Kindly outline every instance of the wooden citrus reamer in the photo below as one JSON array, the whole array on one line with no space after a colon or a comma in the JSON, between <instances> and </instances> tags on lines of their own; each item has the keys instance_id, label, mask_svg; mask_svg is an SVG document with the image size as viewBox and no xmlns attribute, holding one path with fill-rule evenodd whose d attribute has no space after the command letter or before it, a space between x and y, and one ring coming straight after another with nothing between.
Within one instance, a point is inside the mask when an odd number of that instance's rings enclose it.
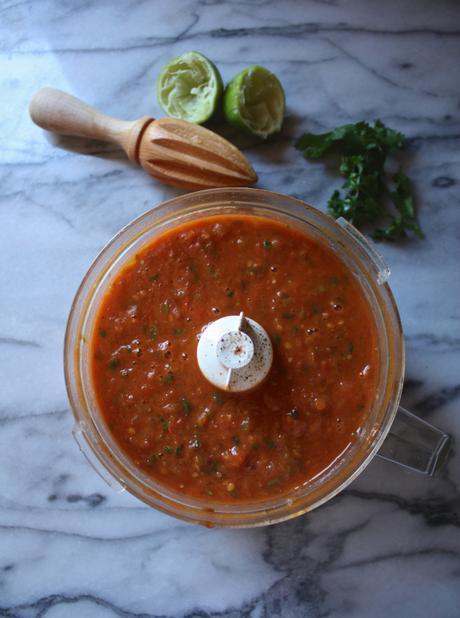
<instances>
[{"instance_id":1,"label":"wooden citrus reamer","mask_svg":"<svg viewBox=\"0 0 460 618\"><path fill-rule=\"evenodd\" d=\"M63 135L77 136L111 142L121 146L131 161L141 165L146 172L165 183L184 188L195 189L235 186L247 186L257 182L257 176L248 161L238 149L226 140L211 131L200 126L174 118L154 119L146 116L134 121L122 121L103 114L76 98L62 91L51 88L42 88L31 98L29 109L31 118L41 128Z\"/></svg>"}]
</instances>

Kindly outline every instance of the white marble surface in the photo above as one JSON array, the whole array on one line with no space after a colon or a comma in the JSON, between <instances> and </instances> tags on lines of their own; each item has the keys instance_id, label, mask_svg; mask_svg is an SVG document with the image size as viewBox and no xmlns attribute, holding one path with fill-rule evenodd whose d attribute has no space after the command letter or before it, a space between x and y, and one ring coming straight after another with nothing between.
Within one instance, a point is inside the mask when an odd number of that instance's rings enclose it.
<instances>
[{"instance_id":1,"label":"white marble surface","mask_svg":"<svg viewBox=\"0 0 460 618\"><path fill-rule=\"evenodd\" d=\"M72 422L63 382L62 343L67 314L79 281L97 252L123 224L175 192L159 185L126 162L116 148L78 140L60 140L58 148L28 119L27 104L30 95L43 84L61 87L112 114L128 118L159 113L154 94L154 79L165 60L186 50L198 49L216 61L226 80L247 64L262 63L279 74L287 92L288 116L284 132L268 146L237 137L260 174L260 186L298 196L324 208L335 179L326 175L322 166L306 165L291 143L303 129L318 130L353 121L378 117L410 136L410 174L418 187L420 219L428 239L380 247L393 271L392 282L407 336L407 383L402 400L406 406L460 438L459 399L460 305L459 278L460 250L460 6L455 1L405 0L214 1L80 0L4 1L0 2L1 149L0 154L0 506L0 616L20 618L193 616L252 617L454 618L460 616L460 467L457 447L442 478L424 478L377 460L341 495L311 515L266 529L234 531L200 529L149 510L127 494L114 494L85 462L70 434Z\"/></svg>"}]
</instances>

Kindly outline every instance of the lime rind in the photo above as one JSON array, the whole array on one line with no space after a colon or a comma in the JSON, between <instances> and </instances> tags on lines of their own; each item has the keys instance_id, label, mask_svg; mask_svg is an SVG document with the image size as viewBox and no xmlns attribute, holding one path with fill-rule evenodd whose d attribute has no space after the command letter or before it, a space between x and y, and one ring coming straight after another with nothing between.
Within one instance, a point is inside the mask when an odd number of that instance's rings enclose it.
<instances>
[{"instance_id":1,"label":"lime rind","mask_svg":"<svg viewBox=\"0 0 460 618\"><path fill-rule=\"evenodd\" d=\"M242 71L233 78L227 87L224 96L224 112L227 121L235 127L252 135L265 139L281 129L284 117L285 107L285 95L281 84L275 75L263 67L253 66Z\"/></svg>"},{"instance_id":2,"label":"lime rind","mask_svg":"<svg viewBox=\"0 0 460 618\"><path fill-rule=\"evenodd\" d=\"M165 65L158 78L157 85L157 94L158 100L165 113L170 116L198 124L208 121L218 108L223 90L223 83L222 78L216 66L207 58L198 52L188 52L175 58Z\"/></svg>"}]
</instances>

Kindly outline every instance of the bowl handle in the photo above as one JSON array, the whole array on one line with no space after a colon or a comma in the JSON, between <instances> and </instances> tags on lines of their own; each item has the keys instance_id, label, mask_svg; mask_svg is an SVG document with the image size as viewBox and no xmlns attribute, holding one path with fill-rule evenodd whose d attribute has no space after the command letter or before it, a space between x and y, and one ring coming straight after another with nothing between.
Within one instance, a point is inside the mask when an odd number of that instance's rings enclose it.
<instances>
[{"instance_id":1,"label":"bowl handle","mask_svg":"<svg viewBox=\"0 0 460 618\"><path fill-rule=\"evenodd\" d=\"M448 458L452 444L451 436L400 406L391 428L378 454L381 458L398 464L411 470L419 472L433 477L442 469Z\"/></svg>"}]
</instances>

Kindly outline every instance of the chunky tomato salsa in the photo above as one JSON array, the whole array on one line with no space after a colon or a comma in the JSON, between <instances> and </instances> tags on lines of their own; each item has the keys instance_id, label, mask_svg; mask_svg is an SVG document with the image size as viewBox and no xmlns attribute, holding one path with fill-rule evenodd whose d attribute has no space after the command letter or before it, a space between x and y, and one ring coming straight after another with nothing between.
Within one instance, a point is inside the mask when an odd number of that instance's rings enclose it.
<instances>
[{"instance_id":1,"label":"chunky tomato salsa","mask_svg":"<svg viewBox=\"0 0 460 618\"><path fill-rule=\"evenodd\" d=\"M379 359L375 325L363 292L352 274L331 251L299 231L277 222L255 216L219 215L184 225L153 240L117 275L100 306L91 343L92 375L98 405L114 438L132 462L159 483L188 496L222 502L258 500L282 494L308 483L331 465L352 444L375 398ZM196 350L202 327L225 315L238 315L241 311L264 327L272 341L274 352L273 366L266 380L254 391L231 395L212 386L199 371Z\"/></svg>"}]
</instances>

